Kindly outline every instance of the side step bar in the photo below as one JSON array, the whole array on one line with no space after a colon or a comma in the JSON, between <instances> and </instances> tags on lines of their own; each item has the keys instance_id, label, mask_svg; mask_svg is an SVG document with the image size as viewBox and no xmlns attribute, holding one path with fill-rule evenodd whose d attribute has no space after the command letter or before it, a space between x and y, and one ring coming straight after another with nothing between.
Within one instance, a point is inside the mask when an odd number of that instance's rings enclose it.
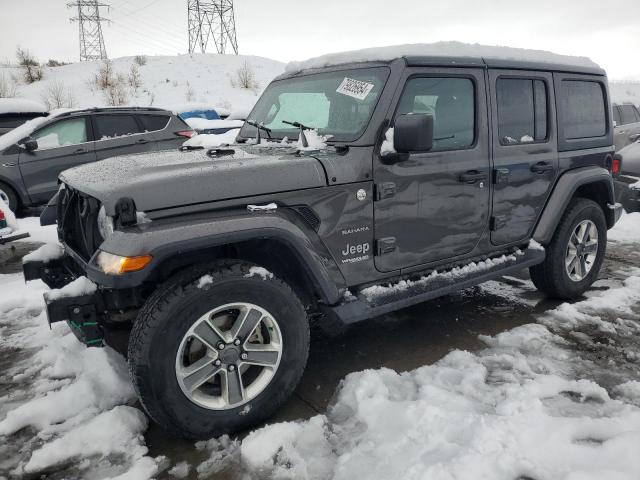
<instances>
[{"instance_id":1,"label":"side step bar","mask_svg":"<svg viewBox=\"0 0 640 480\"><path fill-rule=\"evenodd\" d=\"M423 302L467 288L501 276L506 275L543 262L545 258L545 251L541 249L529 249L506 256L492 259L443 272L439 272L424 276L415 281L404 281L394 284L388 284L365 288L339 305L325 308L325 312L336 320L345 324L351 324Z\"/></svg>"}]
</instances>

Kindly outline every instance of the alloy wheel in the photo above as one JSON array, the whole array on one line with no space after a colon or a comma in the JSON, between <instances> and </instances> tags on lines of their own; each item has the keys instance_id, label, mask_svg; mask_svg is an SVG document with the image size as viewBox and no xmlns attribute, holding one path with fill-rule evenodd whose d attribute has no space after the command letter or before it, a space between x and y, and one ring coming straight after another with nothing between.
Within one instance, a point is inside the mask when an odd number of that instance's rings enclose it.
<instances>
[{"instance_id":1,"label":"alloy wheel","mask_svg":"<svg viewBox=\"0 0 640 480\"><path fill-rule=\"evenodd\" d=\"M565 259L565 263L566 271L570 279L575 282L582 281L590 272L595 262L598 252L598 230L594 222L590 220L584 220L575 227L570 237L567 248Z\"/></svg>"}]
</instances>

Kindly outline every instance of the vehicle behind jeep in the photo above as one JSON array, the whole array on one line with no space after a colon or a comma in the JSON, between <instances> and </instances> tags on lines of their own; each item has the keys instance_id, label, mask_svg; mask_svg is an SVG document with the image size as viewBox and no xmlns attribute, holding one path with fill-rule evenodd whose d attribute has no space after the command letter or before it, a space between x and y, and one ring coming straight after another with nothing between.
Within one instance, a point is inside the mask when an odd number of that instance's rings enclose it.
<instances>
[{"instance_id":1,"label":"vehicle behind jeep","mask_svg":"<svg viewBox=\"0 0 640 480\"><path fill-rule=\"evenodd\" d=\"M434 56L426 47L424 55L383 50L367 51L367 58L319 60L276 78L263 93L233 145L121 157L63 172L57 207L58 234L65 250L58 255L39 255L24 264L25 279L41 278L56 290L45 294L49 322L67 321L78 338L90 345L102 345L113 327L132 325L127 355L133 382L148 416L169 431L190 438L206 438L251 427L268 417L291 395L304 370L309 348L309 322L334 330L526 268L538 289L555 298L573 298L585 292L597 278L605 253L607 234L622 212L614 200L611 172L614 151L612 113L605 72L595 65L563 58L551 63L486 56Z\"/></svg>"}]
</instances>

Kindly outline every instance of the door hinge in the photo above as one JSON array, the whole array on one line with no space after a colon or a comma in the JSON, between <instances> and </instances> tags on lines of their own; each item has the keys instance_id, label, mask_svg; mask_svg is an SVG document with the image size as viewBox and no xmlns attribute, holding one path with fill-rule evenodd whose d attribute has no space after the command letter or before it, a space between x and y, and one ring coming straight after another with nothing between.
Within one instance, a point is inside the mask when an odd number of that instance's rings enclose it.
<instances>
[{"instance_id":1,"label":"door hinge","mask_svg":"<svg viewBox=\"0 0 640 480\"><path fill-rule=\"evenodd\" d=\"M397 249L395 244L396 240L395 237L387 237L376 240L376 255L379 256L385 255L393 252Z\"/></svg>"},{"instance_id":2,"label":"door hinge","mask_svg":"<svg viewBox=\"0 0 640 480\"><path fill-rule=\"evenodd\" d=\"M498 168L494 170L493 181L493 183L497 185L502 184L508 183L509 179L510 172L509 169L505 168Z\"/></svg>"},{"instance_id":3,"label":"door hinge","mask_svg":"<svg viewBox=\"0 0 640 480\"><path fill-rule=\"evenodd\" d=\"M395 196L396 191L396 187L395 183L391 182L383 182L375 185L375 199L380 200L388 198Z\"/></svg>"},{"instance_id":4,"label":"door hinge","mask_svg":"<svg viewBox=\"0 0 640 480\"><path fill-rule=\"evenodd\" d=\"M490 228L493 232L505 226L507 222L506 217L506 215L502 215L498 216L492 216L490 222Z\"/></svg>"}]
</instances>

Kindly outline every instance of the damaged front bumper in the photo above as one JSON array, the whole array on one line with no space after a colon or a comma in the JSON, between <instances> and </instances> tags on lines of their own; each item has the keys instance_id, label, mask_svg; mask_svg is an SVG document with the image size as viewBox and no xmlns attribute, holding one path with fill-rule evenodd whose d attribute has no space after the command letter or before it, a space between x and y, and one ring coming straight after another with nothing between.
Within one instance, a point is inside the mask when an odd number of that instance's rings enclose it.
<instances>
[{"instance_id":1,"label":"damaged front bumper","mask_svg":"<svg viewBox=\"0 0 640 480\"><path fill-rule=\"evenodd\" d=\"M68 292L63 291L67 285L85 276L85 272L72 256L66 254L59 258L47 261L26 261L22 264L25 281L36 280L40 279L54 290L44 293L47 319L49 325L63 321L67 322L75 336L82 342L90 346L102 346L104 342L104 328L106 324L131 320L137 310L144 302L140 289L107 289L100 287L89 293L82 289L68 288Z\"/></svg>"}]
</instances>

